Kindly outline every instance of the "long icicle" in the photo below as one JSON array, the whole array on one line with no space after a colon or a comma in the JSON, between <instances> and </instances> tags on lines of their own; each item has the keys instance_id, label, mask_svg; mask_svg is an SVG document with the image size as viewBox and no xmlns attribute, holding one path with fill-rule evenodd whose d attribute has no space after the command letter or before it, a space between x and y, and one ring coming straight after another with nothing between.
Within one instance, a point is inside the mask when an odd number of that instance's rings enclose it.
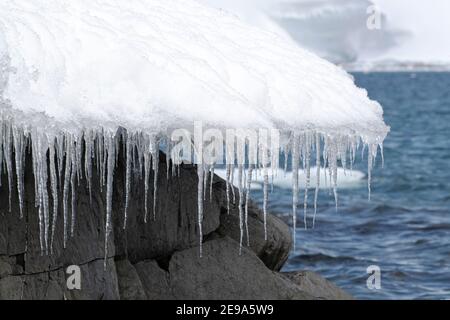
<instances>
[{"instance_id":1,"label":"long icicle","mask_svg":"<svg viewBox=\"0 0 450 320\"><path fill-rule=\"evenodd\" d=\"M203 238L203 231L202 227L203 221L203 193L204 181L203 183L204 175L204 171L203 164L197 164L198 186L197 195L198 217L199 240L199 253L200 257L202 257L203 251L202 252Z\"/></svg>"},{"instance_id":2,"label":"long icicle","mask_svg":"<svg viewBox=\"0 0 450 320\"><path fill-rule=\"evenodd\" d=\"M229 216L230 212L230 181L231 169L231 165L227 163L226 166L226 193L227 209L227 213Z\"/></svg>"},{"instance_id":3,"label":"long icicle","mask_svg":"<svg viewBox=\"0 0 450 320\"><path fill-rule=\"evenodd\" d=\"M247 246L250 246L249 232L248 223L248 209L250 197L250 193L252 180L253 166L254 165L250 164L248 169L247 180L246 192L245 207L245 217L244 215L245 221L245 230L246 234Z\"/></svg>"},{"instance_id":4,"label":"long icicle","mask_svg":"<svg viewBox=\"0 0 450 320\"><path fill-rule=\"evenodd\" d=\"M64 234L63 247L65 248L67 247L68 233L68 197L70 186L69 187L71 172L71 161L72 151L71 153L72 145L72 140L71 136L66 136L65 142L66 146L66 151L65 155L66 159L65 164L63 194L63 214Z\"/></svg>"},{"instance_id":5,"label":"long icicle","mask_svg":"<svg viewBox=\"0 0 450 320\"><path fill-rule=\"evenodd\" d=\"M149 152L148 151L144 151L144 192L145 190L144 199L144 211L145 209L144 218L144 222L147 223L148 221L148 197L149 187L150 167L151 160L150 157L151 157Z\"/></svg>"},{"instance_id":6,"label":"long icicle","mask_svg":"<svg viewBox=\"0 0 450 320\"><path fill-rule=\"evenodd\" d=\"M152 162L154 175L153 184L153 219L155 222L156 218L157 198L158 189L158 185L159 163L159 146L154 137L152 140Z\"/></svg>"},{"instance_id":7,"label":"long icicle","mask_svg":"<svg viewBox=\"0 0 450 320\"><path fill-rule=\"evenodd\" d=\"M131 163L132 159L131 153L133 148L132 143L132 139L131 135L129 135L126 140L126 168L125 189L125 197L124 216L123 229L126 229L128 216L129 198L130 191L131 187Z\"/></svg>"},{"instance_id":8,"label":"long icicle","mask_svg":"<svg viewBox=\"0 0 450 320\"><path fill-rule=\"evenodd\" d=\"M24 176L23 172L24 166L22 160L23 160L24 146L24 137L22 131L15 127L13 129L13 135L15 155L16 172L17 178L17 189L19 201L20 218L23 218L24 188Z\"/></svg>"},{"instance_id":9,"label":"long icicle","mask_svg":"<svg viewBox=\"0 0 450 320\"><path fill-rule=\"evenodd\" d=\"M266 242L267 240L267 228L268 200L269 196L268 195L269 179L267 166L266 165L263 169L263 210L264 230L264 238Z\"/></svg>"},{"instance_id":10,"label":"long icicle","mask_svg":"<svg viewBox=\"0 0 450 320\"><path fill-rule=\"evenodd\" d=\"M50 148L49 152L50 162L49 160L50 165L51 189L52 193L53 205L53 212L51 228L50 245L50 253L53 254L53 247L57 221L58 211L58 189L57 180L58 180L57 176L55 158L55 148L54 144L50 144Z\"/></svg>"},{"instance_id":11,"label":"long icicle","mask_svg":"<svg viewBox=\"0 0 450 320\"><path fill-rule=\"evenodd\" d=\"M304 199L304 225L305 231L307 228L307 217L308 197L308 193L310 182L310 150L311 148L310 137L307 133L305 141L305 152L304 150L305 157L304 155L306 174L305 184Z\"/></svg>"},{"instance_id":12,"label":"long icicle","mask_svg":"<svg viewBox=\"0 0 450 320\"><path fill-rule=\"evenodd\" d=\"M293 248L295 252L296 238L295 240L296 230L297 209L298 203L299 181L298 177L299 165L299 143L297 134L295 134L292 144L292 161L293 183L293 201L292 205L293 211L292 215L293 229Z\"/></svg>"},{"instance_id":13,"label":"long icicle","mask_svg":"<svg viewBox=\"0 0 450 320\"><path fill-rule=\"evenodd\" d=\"M316 135L316 185L314 197L314 205L313 226L314 229L315 225L315 221L317 212L317 208L318 196L320 188L320 177L321 159L320 140L320 136L317 132Z\"/></svg>"},{"instance_id":14,"label":"long icicle","mask_svg":"<svg viewBox=\"0 0 450 320\"><path fill-rule=\"evenodd\" d=\"M70 180L71 186L71 218L70 237L74 237L75 228L77 219L76 204L76 198L77 188L76 179L78 172L78 166L77 151L78 147L77 146L79 142L78 143L78 139L77 142L75 146L72 146L71 167L72 167L71 172Z\"/></svg>"},{"instance_id":15,"label":"long icicle","mask_svg":"<svg viewBox=\"0 0 450 320\"><path fill-rule=\"evenodd\" d=\"M210 187L209 198L210 202L212 202L213 188L214 175L215 173L214 174L215 168L214 164L215 163L211 164L210 169Z\"/></svg>"},{"instance_id":16,"label":"long icicle","mask_svg":"<svg viewBox=\"0 0 450 320\"><path fill-rule=\"evenodd\" d=\"M115 160L115 143L113 134L109 133L107 136L107 183L106 202L107 206L106 213L105 238L105 250L104 265L105 271L107 266L108 252L108 245L110 233L112 232L112 207L113 185L114 174Z\"/></svg>"},{"instance_id":17,"label":"long icicle","mask_svg":"<svg viewBox=\"0 0 450 320\"><path fill-rule=\"evenodd\" d=\"M87 131L85 134L85 174L87 182L88 190L89 194L90 204L92 204L92 151L92 139L93 139L91 131Z\"/></svg>"},{"instance_id":18,"label":"long icicle","mask_svg":"<svg viewBox=\"0 0 450 320\"><path fill-rule=\"evenodd\" d=\"M44 221L44 236L45 252L47 256L49 253L49 239L50 223L49 206L49 202L47 184L48 178L47 165L47 161L46 152L49 146L43 146L40 156L41 162L41 188L43 209Z\"/></svg>"},{"instance_id":19,"label":"long icicle","mask_svg":"<svg viewBox=\"0 0 450 320\"><path fill-rule=\"evenodd\" d=\"M239 254L242 254L243 237L244 233L244 227L243 222L244 224L243 215L243 204L244 200L243 191L244 190L243 185L243 166L239 161L238 168L238 183L239 201L239 205L238 203L239 209L239 223L240 229Z\"/></svg>"},{"instance_id":20,"label":"long icicle","mask_svg":"<svg viewBox=\"0 0 450 320\"><path fill-rule=\"evenodd\" d=\"M13 173L12 162L11 139L12 134L11 129L11 125L7 123L6 127L6 131L3 138L4 138L3 147L4 145L4 156L6 164L8 182L9 192L9 212L11 212L12 202L11 198L12 198Z\"/></svg>"}]
</instances>

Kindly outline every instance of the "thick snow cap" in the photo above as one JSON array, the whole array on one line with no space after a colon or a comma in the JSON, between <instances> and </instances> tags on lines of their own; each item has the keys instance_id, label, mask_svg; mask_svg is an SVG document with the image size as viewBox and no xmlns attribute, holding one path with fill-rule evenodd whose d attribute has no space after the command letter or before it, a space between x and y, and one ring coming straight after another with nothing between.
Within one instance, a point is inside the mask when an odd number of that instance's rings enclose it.
<instances>
[{"instance_id":1,"label":"thick snow cap","mask_svg":"<svg viewBox=\"0 0 450 320\"><path fill-rule=\"evenodd\" d=\"M276 35L250 27L226 12L206 7L192 0L135 0L125 1L89 0L3 0L0 4L0 20L1 94L2 104L25 113L17 121L27 121L26 116L38 112L66 125L60 128L85 127L91 124L157 131L190 125L196 120L218 127L273 127L285 130L318 130L325 133L355 133L368 142L381 142L388 130L382 119L382 109L378 103L368 99L366 91L356 87L351 77L344 71Z\"/></svg>"}]
</instances>

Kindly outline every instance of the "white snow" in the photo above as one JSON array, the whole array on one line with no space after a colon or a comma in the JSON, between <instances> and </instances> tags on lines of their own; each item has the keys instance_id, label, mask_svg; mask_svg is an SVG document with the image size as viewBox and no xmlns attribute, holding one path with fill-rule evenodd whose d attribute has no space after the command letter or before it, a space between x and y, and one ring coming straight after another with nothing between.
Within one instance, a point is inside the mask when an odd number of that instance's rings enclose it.
<instances>
[{"instance_id":1,"label":"white snow","mask_svg":"<svg viewBox=\"0 0 450 320\"><path fill-rule=\"evenodd\" d=\"M65 0L3 0L0 5L0 54L3 58L3 78L6 83L1 92L3 102L26 114L18 119L30 124L26 116L38 112L54 119L48 126L54 126L55 121L63 123L57 127L71 129L97 125L114 128L120 125L130 129L160 132L168 128L191 126L195 119L220 127L272 127L298 129L317 128L327 132L338 130L352 131L373 141L382 139L387 129L381 120L383 110L377 103L369 100L365 91L355 87L351 78L344 71L273 34L249 27L233 16L187 0L136 0L117 2L94 0L69 1Z\"/></svg>"},{"instance_id":2,"label":"white snow","mask_svg":"<svg viewBox=\"0 0 450 320\"><path fill-rule=\"evenodd\" d=\"M324 143L323 156L327 167L336 178L338 162L353 159L359 143L371 145L370 160L375 156L389 129L383 122L381 106L367 97L366 91L355 86L351 76L341 69L298 47L281 36L246 25L236 17L223 11L210 8L191 0L130 0L121 2L104 0L1 0L0 5L0 104L2 157L8 174L10 188L12 183L12 165L23 169L26 147L31 140L36 188L36 205L39 209L42 251L47 252L52 243L55 214L61 208L49 208L49 198L58 193L63 200L64 238L66 243L76 225L74 187L79 179L87 179L90 189L93 161L97 161L102 186L106 186L107 204L105 254L111 227L113 171L118 153L118 142L121 137L136 153L127 164L127 178L132 170L145 180L145 221L149 210L147 196L151 188L149 181L150 171L157 171L159 141L167 138L171 129L192 127L194 121L202 121L205 126L220 128L276 128L281 130L283 147L289 153L293 144L298 144L299 158L305 163L317 143ZM239 173L241 220L246 217L243 211L247 174L239 161ZM200 238L203 213L202 194L205 189L199 181L199 228ZM153 189L153 218L157 218L156 180ZM50 148L55 158L47 169L47 152ZM198 178L203 178L208 166L200 165ZM17 185L23 187L23 175L18 174ZM126 134L116 134L119 127L126 128ZM50 171L50 196L46 187ZM126 204L124 212L124 226L128 213ZM14 150L16 162L12 163Z\"/></svg>"}]
</instances>

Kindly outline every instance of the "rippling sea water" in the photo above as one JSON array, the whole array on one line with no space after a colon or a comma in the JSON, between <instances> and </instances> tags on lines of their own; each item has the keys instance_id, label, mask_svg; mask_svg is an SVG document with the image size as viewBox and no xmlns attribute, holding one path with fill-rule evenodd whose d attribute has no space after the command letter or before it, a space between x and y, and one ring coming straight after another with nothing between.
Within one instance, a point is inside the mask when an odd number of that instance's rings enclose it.
<instances>
[{"instance_id":1,"label":"rippling sea water","mask_svg":"<svg viewBox=\"0 0 450 320\"><path fill-rule=\"evenodd\" d=\"M321 192L315 228L306 230L302 226L303 212L299 215L296 236L297 247L286 264L284 271L303 269L316 271L360 299L450 299L450 73L380 73L362 74L356 73L354 78L359 86L367 89L370 97L383 105L386 123L392 127L384 145L385 165L383 170L379 161L374 171L371 202L367 198L367 178L358 174L354 177L341 176L345 188L339 191L339 207L336 213L333 199L326 190ZM275 187L270 197L270 209L290 221L292 192L282 183ZM381 269L381 289L372 291L365 285L368 277L366 270L369 265L378 265ZM366 173L366 161L359 157L355 168ZM261 191L255 190L252 195L257 201L262 202ZM310 208L307 221L311 224L312 212Z\"/></svg>"}]
</instances>

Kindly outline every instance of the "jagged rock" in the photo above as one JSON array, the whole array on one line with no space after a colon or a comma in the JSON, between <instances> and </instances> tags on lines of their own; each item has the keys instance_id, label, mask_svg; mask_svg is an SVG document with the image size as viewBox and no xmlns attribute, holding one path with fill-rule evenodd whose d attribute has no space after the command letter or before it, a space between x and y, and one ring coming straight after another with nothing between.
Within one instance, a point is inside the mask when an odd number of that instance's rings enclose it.
<instances>
[{"instance_id":1,"label":"jagged rock","mask_svg":"<svg viewBox=\"0 0 450 320\"><path fill-rule=\"evenodd\" d=\"M56 270L58 271L44 272L36 274L28 275L23 276L24 286L23 295L22 299L31 300L41 299L50 300L60 300L64 299L64 291L65 275L63 270Z\"/></svg>"},{"instance_id":2,"label":"jagged rock","mask_svg":"<svg viewBox=\"0 0 450 320\"><path fill-rule=\"evenodd\" d=\"M169 265L170 286L176 299L293 299L310 299L314 297L301 291L298 287L287 281L283 281L280 275L266 268L262 261L250 250L243 248L239 256L239 243L227 237L206 242L203 247L203 255L200 259L198 248L193 248L174 253Z\"/></svg>"},{"instance_id":3,"label":"jagged rock","mask_svg":"<svg viewBox=\"0 0 450 320\"><path fill-rule=\"evenodd\" d=\"M352 296L329 281L325 279L321 276L311 271L299 271L295 272L282 273L285 277L300 287L304 291L310 294L318 299L337 300L350 300L354 299Z\"/></svg>"},{"instance_id":4,"label":"jagged rock","mask_svg":"<svg viewBox=\"0 0 450 320\"><path fill-rule=\"evenodd\" d=\"M144 288L137 272L134 266L127 260L120 260L115 262L116 266L118 282L120 297L121 300L146 300L147 298Z\"/></svg>"},{"instance_id":5,"label":"jagged rock","mask_svg":"<svg viewBox=\"0 0 450 320\"><path fill-rule=\"evenodd\" d=\"M13 268L11 265L11 258L7 256L0 256L0 279L10 275L13 273Z\"/></svg>"},{"instance_id":6,"label":"jagged rock","mask_svg":"<svg viewBox=\"0 0 450 320\"><path fill-rule=\"evenodd\" d=\"M135 265L135 267L143 284L148 299L153 300L158 299L162 300L175 299L174 295L172 294L172 290L169 283L169 273L165 270L159 267L158 263L153 260L147 260L139 263Z\"/></svg>"},{"instance_id":7,"label":"jagged rock","mask_svg":"<svg viewBox=\"0 0 450 320\"><path fill-rule=\"evenodd\" d=\"M24 285L24 281L22 276L8 276L0 279L0 300L18 300L23 298Z\"/></svg>"},{"instance_id":8,"label":"jagged rock","mask_svg":"<svg viewBox=\"0 0 450 320\"><path fill-rule=\"evenodd\" d=\"M118 275L114 261L114 259L110 258L105 269L103 259L90 262L80 266L81 270L81 290L68 290L67 288L65 278L62 286L64 289L64 295L66 299L71 300L116 300L120 299L118 280Z\"/></svg>"}]
</instances>

